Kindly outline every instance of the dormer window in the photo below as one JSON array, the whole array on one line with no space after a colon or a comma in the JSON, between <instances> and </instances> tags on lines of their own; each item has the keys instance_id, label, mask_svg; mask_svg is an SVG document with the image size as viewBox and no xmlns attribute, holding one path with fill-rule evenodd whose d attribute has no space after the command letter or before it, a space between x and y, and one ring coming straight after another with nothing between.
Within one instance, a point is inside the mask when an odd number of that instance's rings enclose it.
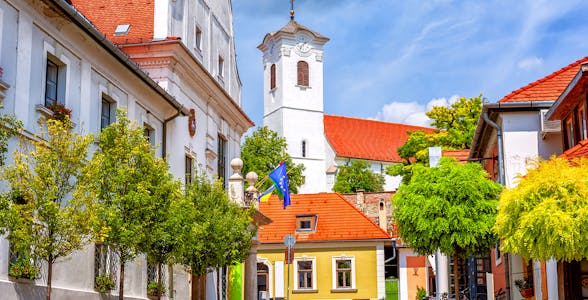
<instances>
[{"instance_id":1,"label":"dormer window","mask_svg":"<svg viewBox=\"0 0 588 300\"><path fill-rule=\"evenodd\" d=\"M297 216L296 217L296 231L299 232L312 232L316 230L316 226L318 217L317 215L299 215Z\"/></svg>"}]
</instances>

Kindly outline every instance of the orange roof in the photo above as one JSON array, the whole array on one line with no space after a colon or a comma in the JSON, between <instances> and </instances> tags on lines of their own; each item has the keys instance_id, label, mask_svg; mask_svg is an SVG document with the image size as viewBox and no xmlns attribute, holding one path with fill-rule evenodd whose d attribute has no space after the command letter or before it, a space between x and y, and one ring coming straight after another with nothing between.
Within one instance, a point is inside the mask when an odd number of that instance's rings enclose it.
<instances>
[{"instance_id":1,"label":"orange roof","mask_svg":"<svg viewBox=\"0 0 588 300\"><path fill-rule=\"evenodd\" d=\"M268 202L259 202L259 211L271 219L272 223L259 227L258 238L261 243L282 243L285 236L289 234L294 234L298 242L312 242L366 240L391 239L390 235L384 231L356 208L337 193L320 193L318 194L301 194L291 195L291 205L284 209L282 202L276 195L272 195ZM296 232L296 215L317 215L316 231L312 232Z\"/></svg>"},{"instance_id":2,"label":"orange roof","mask_svg":"<svg viewBox=\"0 0 588 300\"><path fill-rule=\"evenodd\" d=\"M400 162L402 161L397 152L397 148L404 144L408 138L408 131L413 131L422 130L428 133L436 132L436 129L432 128L378 121L337 116L324 115L324 126L325 134L330 144L333 148L337 156L342 157L391 162Z\"/></svg>"},{"instance_id":3,"label":"orange roof","mask_svg":"<svg viewBox=\"0 0 588 300\"><path fill-rule=\"evenodd\" d=\"M588 140L584 140L579 143L573 147L567 150L558 157L562 158L572 159L577 158L588 158Z\"/></svg>"},{"instance_id":4,"label":"orange roof","mask_svg":"<svg viewBox=\"0 0 588 300\"><path fill-rule=\"evenodd\" d=\"M155 14L154 0L125 0L127 1L113 0L90 1L86 0L71 0L73 6L89 20L99 31L103 33L108 40L115 44L126 44L147 42L152 40L154 35L154 12ZM129 32L125 35L114 36L117 25L130 24Z\"/></svg>"},{"instance_id":5,"label":"orange roof","mask_svg":"<svg viewBox=\"0 0 588 300\"><path fill-rule=\"evenodd\" d=\"M556 101L558 98L574 77L578 73L580 64L584 62L588 61L588 56L587 56L549 75L512 92L497 102L512 102L535 101Z\"/></svg>"},{"instance_id":6,"label":"orange roof","mask_svg":"<svg viewBox=\"0 0 588 300\"><path fill-rule=\"evenodd\" d=\"M443 150L442 153L442 157L452 157L456 159L460 162L467 162L469 157L470 150L468 149L464 149L466 150Z\"/></svg>"}]
</instances>

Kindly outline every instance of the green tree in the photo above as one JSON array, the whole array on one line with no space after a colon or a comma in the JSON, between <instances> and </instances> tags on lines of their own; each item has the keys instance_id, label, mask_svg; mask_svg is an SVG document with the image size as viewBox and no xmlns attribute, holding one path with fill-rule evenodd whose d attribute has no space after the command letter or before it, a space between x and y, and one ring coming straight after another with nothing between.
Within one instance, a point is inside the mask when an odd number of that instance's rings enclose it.
<instances>
[{"instance_id":1,"label":"green tree","mask_svg":"<svg viewBox=\"0 0 588 300\"><path fill-rule=\"evenodd\" d=\"M8 232L7 238L18 252L27 257L30 251L33 258L46 261L48 265L47 290L46 298L51 299L51 289L53 265L55 261L82 247L87 243L90 230L89 221L92 215L91 208L83 204L84 195L75 191L86 189L86 186L80 186L78 179L87 163L88 148L93 139L93 135L81 135L73 131L70 120L66 118L63 122L54 120L47 120L47 132L38 136L32 143L33 148L29 151L25 140L21 149L16 149L14 153L14 165L5 167L4 178L12 190L4 197L5 202L0 205L0 233Z\"/></svg>"},{"instance_id":2,"label":"green tree","mask_svg":"<svg viewBox=\"0 0 588 300\"><path fill-rule=\"evenodd\" d=\"M18 134L18 133L22 128L22 122L13 115L2 114L4 115L0 115L0 166L4 166L5 155L8 150L8 142L10 138ZM2 106L0 103L0 109Z\"/></svg>"},{"instance_id":3,"label":"green tree","mask_svg":"<svg viewBox=\"0 0 588 300\"><path fill-rule=\"evenodd\" d=\"M403 183L408 183L412 174L412 164L428 164L428 147L439 146L446 150L452 150L469 149L473 138L482 107L482 94L476 97L470 98L462 97L448 107L442 106L435 106L425 114L432 120L431 125L439 130L431 134L423 131L412 131L408 133L409 137L405 143L397 149L397 152L405 163L392 165L387 168L387 174L394 176L403 175Z\"/></svg>"},{"instance_id":4,"label":"green tree","mask_svg":"<svg viewBox=\"0 0 588 300\"><path fill-rule=\"evenodd\" d=\"M340 166L337 173L335 183L332 189L336 192L343 193L354 193L358 190L362 190L369 192L382 191L385 182L383 174L377 174L370 170L370 166L368 162L360 160L354 160L349 164L344 166Z\"/></svg>"},{"instance_id":5,"label":"green tree","mask_svg":"<svg viewBox=\"0 0 588 300\"><path fill-rule=\"evenodd\" d=\"M204 275L216 268L244 261L249 254L252 239L256 232L256 227L252 225L253 208L247 209L241 207L229 199L226 192L219 181L210 182L204 173L199 171L195 176L191 184L186 187L186 195L178 210L184 220L178 229L178 234L183 235L181 245L177 254L178 262L188 266L192 274L198 276Z\"/></svg>"},{"instance_id":6,"label":"green tree","mask_svg":"<svg viewBox=\"0 0 588 300\"><path fill-rule=\"evenodd\" d=\"M97 221L95 225L96 242L103 243L118 254L120 270L119 287L119 299L123 300L124 286L125 264L136 257L150 237L160 216L158 211L159 201L166 201L176 193L177 183L173 182L168 173L168 166L164 160L155 156L151 144L143 135L143 128L130 121L124 110L117 110L117 121L102 130L99 136L98 149L94 154L88 166L89 174L85 180L93 186L90 190L94 192Z\"/></svg>"},{"instance_id":7,"label":"green tree","mask_svg":"<svg viewBox=\"0 0 588 300\"><path fill-rule=\"evenodd\" d=\"M393 213L402 241L421 255L431 255L438 249L443 253L454 258L472 256L486 253L494 245L496 238L492 229L494 225L497 211L498 196L502 186L490 180L487 173L476 163L457 164L453 159L442 159L438 167L430 168L418 165L413 168L414 173L409 184L402 184L393 198L394 208ZM459 280L458 265L454 264L455 281ZM456 281L455 287L459 286Z\"/></svg>"},{"instance_id":8,"label":"green tree","mask_svg":"<svg viewBox=\"0 0 588 300\"><path fill-rule=\"evenodd\" d=\"M554 157L547 161L538 161L530 168L525 176L520 177L518 186L504 191L500 197L499 208L495 229L497 233L502 240L501 247L503 251L519 254L524 257L532 259L545 260L552 258L565 261L580 260L588 258L588 237L587 233L588 215L588 162L585 158L570 161L566 159Z\"/></svg>"},{"instance_id":9,"label":"green tree","mask_svg":"<svg viewBox=\"0 0 588 300\"><path fill-rule=\"evenodd\" d=\"M264 180L271 171L282 161L286 162L288 170L288 176L290 192L295 194L300 186L304 183L304 177L302 174L304 170L304 164L299 164L295 165L287 151L287 144L285 138L279 137L277 133L271 130L267 126L263 126L254 131L251 136L246 137L241 149L241 157L244 163L243 170L243 174L253 171L257 173L260 179L261 186L256 188L262 192L269 188L272 184L271 180Z\"/></svg>"},{"instance_id":10,"label":"green tree","mask_svg":"<svg viewBox=\"0 0 588 300\"><path fill-rule=\"evenodd\" d=\"M167 169L157 168L160 173L158 187L153 189L152 202L153 206L149 209L145 211L150 214L144 217L144 230L147 231L139 246L139 251L146 254L148 262L157 266L157 298L160 299L164 286L162 279L162 266L175 263L175 252L182 242L181 235L177 235L177 230L185 220L185 216L180 209L180 200L182 196L181 189L181 183L173 178Z\"/></svg>"}]
</instances>

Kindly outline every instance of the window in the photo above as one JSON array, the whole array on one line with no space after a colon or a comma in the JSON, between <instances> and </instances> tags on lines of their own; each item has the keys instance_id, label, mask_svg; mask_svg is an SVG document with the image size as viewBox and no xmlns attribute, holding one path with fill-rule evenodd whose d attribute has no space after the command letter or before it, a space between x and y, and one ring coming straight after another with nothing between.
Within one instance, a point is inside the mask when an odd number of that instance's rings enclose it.
<instances>
[{"instance_id":1,"label":"window","mask_svg":"<svg viewBox=\"0 0 588 300\"><path fill-rule=\"evenodd\" d=\"M147 124L145 122L144 127L144 134L145 138L149 141L152 146L155 146L155 132L153 128Z\"/></svg>"},{"instance_id":2,"label":"window","mask_svg":"<svg viewBox=\"0 0 588 300\"><path fill-rule=\"evenodd\" d=\"M573 116L572 116L565 120L565 133L566 137L567 149L574 147L575 143L575 133L573 121Z\"/></svg>"},{"instance_id":3,"label":"window","mask_svg":"<svg viewBox=\"0 0 588 300\"><path fill-rule=\"evenodd\" d=\"M219 56L218 59L218 73L219 77L224 77L224 60L222 56Z\"/></svg>"},{"instance_id":4,"label":"window","mask_svg":"<svg viewBox=\"0 0 588 300\"><path fill-rule=\"evenodd\" d=\"M276 88L276 65L274 64L272 64L270 68L270 90Z\"/></svg>"},{"instance_id":5,"label":"window","mask_svg":"<svg viewBox=\"0 0 588 300\"><path fill-rule=\"evenodd\" d=\"M202 50L202 30L196 24L195 29L195 48L198 50Z\"/></svg>"},{"instance_id":6,"label":"window","mask_svg":"<svg viewBox=\"0 0 588 300\"><path fill-rule=\"evenodd\" d=\"M300 216L296 216L296 231L300 232L303 231L315 231L318 216L316 215L298 215Z\"/></svg>"},{"instance_id":7,"label":"window","mask_svg":"<svg viewBox=\"0 0 588 300\"><path fill-rule=\"evenodd\" d=\"M579 141L588 139L587 125L584 105L581 105L577 110L576 116L577 116L578 125L579 133Z\"/></svg>"},{"instance_id":8,"label":"window","mask_svg":"<svg viewBox=\"0 0 588 300\"><path fill-rule=\"evenodd\" d=\"M193 158L187 155L185 157L185 185L187 185L191 183L192 182L193 170Z\"/></svg>"},{"instance_id":9,"label":"window","mask_svg":"<svg viewBox=\"0 0 588 300\"><path fill-rule=\"evenodd\" d=\"M101 107L101 120L100 129L104 129L114 121L114 115L113 111L114 107L114 102L109 100L104 97L102 98Z\"/></svg>"},{"instance_id":10,"label":"window","mask_svg":"<svg viewBox=\"0 0 588 300\"><path fill-rule=\"evenodd\" d=\"M309 86L309 66L307 62L303 61L299 61L297 64L297 84L300 86Z\"/></svg>"},{"instance_id":11,"label":"window","mask_svg":"<svg viewBox=\"0 0 588 300\"><path fill-rule=\"evenodd\" d=\"M102 276L109 276L113 282L116 282L117 262L114 257L114 253L112 251L107 245L101 244L95 244L95 254L94 275L95 277Z\"/></svg>"},{"instance_id":12,"label":"window","mask_svg":"<svg viewBox=\"0 0 588 300\"><path fill-rule=\"evenodd\" d=\"M58 82L58 67L53 61L47 60L46 76L46 80L45 101L45 106L49 106L56 102L58 98L57 96Z\"/></svg>"},{"instance_id":13,"label":"window","mask_svg":"<svg viewBox=\"0 0 588 300\"><path fill-rule=\"evenodd\" d=\"M268 283L269 285L269 270L268 266L264 263L258 262L257 265L257 290L261 292L268 292L269 290Z\"/></svg>"},{"instance_id":14,"label":"window","mask_svg":"<svg viewBox=\"0 0 588 300\"><path fill-rule=\"evenodd\" d=\"M301 155L302 157L306 157L307 153L307 142L303 140L301 144Z\"/></svg>"},{"instance_id":15,"label":"window","mask_svg":"<svg viewBox=\"0 0 588 300\"><path fill-rule=\"evenodd\" d=\"M294 266L296 275L294 279L295 281L295 288L301 290L313 290L316 285L316 278L315 274L316 266L316 260L313 258L296 258Z\"/></svg>"},{"instance_id":16,"label":"window","mask_svg":"<svg viewBox=\"0 0 588 300\"><path fill-rule=\"evenodd\" d=\"M221 179L223 188L226 188L226 180L225 180L227 172L226 167L226 154L227 142L223 137L219 135L218 138L218 145L217 170L219 179Z\"/></svg>"},{"instance_id":17,"label":"window","mask_svg":"<svg viewBox=\"0 0 588 300\"><path fill-rule=\"evenodd\" d=\"M336 277L337 281L336 288L350 288L352 287L351 282L351 273L352 269L351 265L351 261L350 259L346 259L344 260L336 260Z\"/></svg>"}]
</instances>

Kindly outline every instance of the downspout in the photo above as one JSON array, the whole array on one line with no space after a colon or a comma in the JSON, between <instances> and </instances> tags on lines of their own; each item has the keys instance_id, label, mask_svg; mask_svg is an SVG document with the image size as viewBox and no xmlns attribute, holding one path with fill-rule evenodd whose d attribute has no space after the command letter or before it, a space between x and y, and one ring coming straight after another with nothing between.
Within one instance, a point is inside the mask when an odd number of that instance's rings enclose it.
<instances>
[{"instance_id":1,"label":"downspout","mask_svg":"<svg viewBox=\"0 0 588 300\"><path fill-rule=\"evenodd\" d=\"M162 136L162 157L165 161L166 160L167 150L166 152L167 140L167 123L174 119L180 115L183 114L182 109L179 109L174 115L164 120L162 128L163 133Z\"/></svg>"},{"instance_id":2,"label":"downspout","mask_svg":"<svg viewBox=\"0 0 588 300\"><path fill-rule=\"evenodd\" d=\"M392 242L393 252L392 256L384 261L385 264L390 262L391 261L396 258L396 240L394 239L392 239Z\"/></svg>"},{"instance_id":3,"label":"downspout","mask_svg":"<svg viewBox=\"0 0 588 300\"><path fill-rule=\"evenodd\" d=\"M503 141L502 130L500 126L488 118L488 112L483 112L482 117L487 124L497 130L497 137L498 159L498 163L499 183L503 186L505 185L504 162L503 145ZM511 279L510 269L509 254L504 252L505 281L506 295L507 299L511 299L510 277Z\"/></svg>"}]
</instances>

